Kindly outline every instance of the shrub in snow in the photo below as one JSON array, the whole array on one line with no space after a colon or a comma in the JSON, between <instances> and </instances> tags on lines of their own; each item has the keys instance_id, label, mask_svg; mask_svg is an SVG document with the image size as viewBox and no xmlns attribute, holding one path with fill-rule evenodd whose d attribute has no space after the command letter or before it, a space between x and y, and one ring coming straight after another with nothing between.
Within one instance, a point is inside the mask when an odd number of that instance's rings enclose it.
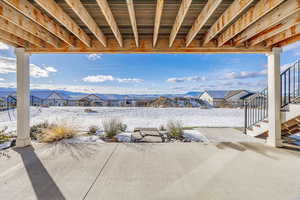
<instances>
[{"instance_id":1,"label":"shrub in snow","mask_svg":"<svg viewBox=\"0 0 300 200\"><path fill-rule=\"evenodd\" d=\"M179 139L179 140L183 139L183 127L181 122L180 121L176 121L172 120L167 123L167 133L170 138Z\"/></svg>"},{"instance_id":2,"label":"shrub in snow","mask_svg":"<svg viewBox=\"0 0 300 200\"><path fill-rule=\"evenodd\" d=\"M159 127L159 131L166 131L166 127L165 129L164 125L160 125Z\"/></svg>"},{"instance_id":3,"label":"shrub in snow","mask_svg":"<svg viewBox=\"0 0 300 200\"><path fill-rule=\"evenodd\" d=\"M84 112L89 113L94 113L98 112L94 110L87 108L89 109L84 109Z\"/></svg>"},{"instance_id":4,"label":"shrub in snow","mask_svg":"<svg viewBox=\"0 0 300 200\"><path fill-rule=\"evenodd\" d=\"M99 127L95 126L90 126L88 132L88 134L92 135L96 135L98 130L99 130Z\"/></svg>"},{"instance_id":5,"label":"shrub in snow","mask_svg":"<svg viewBox=\"0 0 300 200\"><path fill-rule=\"evenodd\" d=\"M11 137L7 135L5 135L5 131L9 128L7 127L3 128L5 129L0 130L0 144L3 143L10 141Z\"/></svg>"},{"instance_id":6,"label":"shrub in snow","mask_svg":"<svg viewBox=\"0 0 300 200\"><path fill-rule=\"evenodd\" d=\"M64 139L71 138L75 136L78 132L75 128L70 125L66 123L63 123L59 124L53 124L49 125L45 128L41 128L39 133L36 135L37 139L41 142L49 143L57 141Z\"/></svg>"},{"instance_id":7,"label":"shrub in snow","mask_svg":"<svg viewBox=\"0 0 300 200\"><path fill-rule=\"evenodd\" d=\"M47 121L40 123L32 126L30 129L30 137L35 140L37 140L39 135L41 134L43 130L52 126L52 124L49 124L48 121Z\"/></svg>"},{"instance_id":8,"label":"shrub in snow","mask_svg":"<svg viewBox=\"0 0 300 200\"><path fill-rule=\"evenodd\" d=\"M102 123L103 127L106 137L111 138L115 137L117 134L122 132L126 131L127 127L127 125L122 123L119 119L113 118L111 119L103 120Z\"/></svg>"}]
</instances>

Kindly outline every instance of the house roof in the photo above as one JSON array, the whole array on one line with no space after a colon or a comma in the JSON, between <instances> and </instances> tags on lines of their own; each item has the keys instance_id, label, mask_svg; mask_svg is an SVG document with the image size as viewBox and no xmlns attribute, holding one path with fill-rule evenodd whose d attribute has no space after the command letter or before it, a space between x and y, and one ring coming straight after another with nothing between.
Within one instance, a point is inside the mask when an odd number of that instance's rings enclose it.
<instances>
[{"instance_id":1,"label":"house roof","mask_svg":"<svg viewBox=\"0 0 300 200\"><path fill-rule=\"evenodd\" d=\"M247 94L250 93L246 90L231 90L233 91L228 91L228 92L225 97L225 99L227 99L238 94L242 92L246 92Z\"/></svg>"},{"instance_id":2,"label":"house roof","mask_svg":"<svg viewBox=\"0 0 300 200\"><path fill-rule=\"evenodd\" d=\"M102 98L95 94L87 94L85 95L71 96L68 98L71 100L80 100L90 96L95 96L99 98L100 99Z\"/></svg>"},{"instance_id":3,"label":"house roof","mask_svg":"<svg viewBox=\"0 0 300 200\"><path fill-rule=\"evenodd\" d=\"M227 95L229 91L225 90L209 90L204 92L208 93L212 98L224 99L226 95Z\"/></svg>"}]
</instances>

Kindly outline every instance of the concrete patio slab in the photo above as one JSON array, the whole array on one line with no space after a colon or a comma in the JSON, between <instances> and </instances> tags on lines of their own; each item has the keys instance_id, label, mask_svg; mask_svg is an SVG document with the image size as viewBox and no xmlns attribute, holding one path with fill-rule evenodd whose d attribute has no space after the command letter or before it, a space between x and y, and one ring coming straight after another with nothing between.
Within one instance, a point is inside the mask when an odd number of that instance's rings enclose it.
<instances>
[{"instance_id":1,"label":"concrete patio slab","mask_svg":"<svg viewBox=\"0 0 300 200\"><path fill-rule=\"evenodd\" d=\"M265 143L265 140L260 139L252 137L252 136L245 135L242 131L237 128L197 128L197 130L203 134L209 141L213 143L224 142L250 142Z\"/></svg>"},{"instance_id":2,"label":"concrete patio slab","mask_svg":"<svg viewBox=\"0 0 300 200\"><path fill-rule=\"evenodd\" d=\"M291 199L300 199L300 188L298 171L300 166L300 152L284 149L276 149L260 143L238 142L239 143L224 142L212 144L193 143L143 144L100 144L96 145L84 144L60 144L43 146L43 151L35 150L31 147L23 149L6 151L10 158L0 158L1 165L0 180L0 199L6 200L31 199L114 199L135 200L145 199L149 200L160 199L196 199L203 199L207 200L214 199L250 199L270 199L274 200ZM21 167L15 167L10 160L19 160Z\"/></svg>"}]
</instances>

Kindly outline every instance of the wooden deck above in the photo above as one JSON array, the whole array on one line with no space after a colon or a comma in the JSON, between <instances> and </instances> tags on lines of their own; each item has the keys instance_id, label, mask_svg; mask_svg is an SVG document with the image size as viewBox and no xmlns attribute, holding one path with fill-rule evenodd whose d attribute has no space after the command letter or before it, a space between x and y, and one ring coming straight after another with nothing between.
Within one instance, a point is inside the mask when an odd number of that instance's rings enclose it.
<instances>
[{"instance_id":1,"label":"wooden deck above","mask_svg":"<svg viewBox=\"0 0 300 200\"><path fill-rule=\"evenodd\" d=\"M0 0L0 41L18 47L24 47L27 52L36 53L260 53L269 52L272 47L281 47L300 40L300 0L295 0Z\"/></svg>"}]
</instances>

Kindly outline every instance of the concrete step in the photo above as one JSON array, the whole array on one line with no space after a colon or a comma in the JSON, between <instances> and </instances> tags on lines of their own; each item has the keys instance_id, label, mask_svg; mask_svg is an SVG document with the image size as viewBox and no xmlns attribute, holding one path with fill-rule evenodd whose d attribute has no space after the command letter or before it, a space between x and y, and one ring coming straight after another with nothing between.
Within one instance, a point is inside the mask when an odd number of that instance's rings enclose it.
<instances>
[{"instance_id":1,"label":"concrete step","mask_svg":"<svg viewBox=\"0 0 300 200\"><path fill-rule=\"evenodd\" d=\"M292 134L297 133L300 129L300 104L290 104L288 107L288 111L281 112L282 125L282 129L283 133ZM254 137L259 136L265 133L267 133L269 127L267 118L253 126L252 129L247 129L247 134Z\"/></svg>"}]
</instances>

